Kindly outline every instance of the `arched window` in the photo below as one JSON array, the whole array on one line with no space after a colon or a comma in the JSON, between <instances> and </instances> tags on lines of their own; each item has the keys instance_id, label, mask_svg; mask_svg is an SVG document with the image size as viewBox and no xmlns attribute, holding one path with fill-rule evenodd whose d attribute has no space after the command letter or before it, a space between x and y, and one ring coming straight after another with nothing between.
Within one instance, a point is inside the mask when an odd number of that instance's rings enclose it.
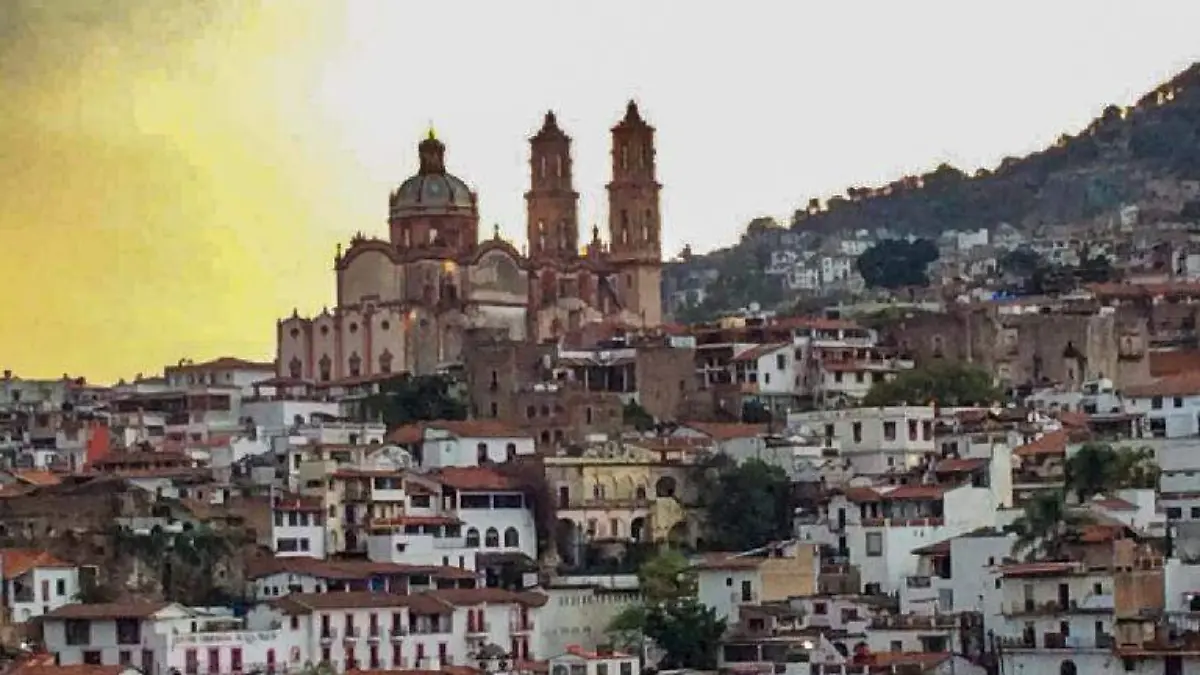
<instances>
[{"instance_id":1,"label":"arched window","mask_svg":"<svg viewBox=\"0 0 1200 675\"><path fill-rule=\"evenodd\" d=\"M477 460L478 464L482 465L488 462L489 459L488 454L488 447L486 443L482 442L477 445Z\"/></svg>"},{"instance_id":2,"label":"arched window","mask_svg":"<svg viewBox=\"0 0 1200 675\"><path fill-rule=\"evenodd\" d=\"M389 350L385 349L379 357L379 368L381 373L386 374L390 374L391 372L393 361L393 355Z\"/></svg>"},{"instance_id":3,"label":"arched window","mask_svg":"<svg viewBox=\"0 0 1200 675\"><path fill-rule=\"evenodd\" d=\"M562 177L563 174L564 160L563 156L561 154L556 156L556 177Z\"/></svg>"},{"instance_id":4,"label":"arched window","mask_svg":"<svg viewBox=\"0 0 1200 675\"><path fill-rule=\"evenodd\" d=\"M302 363L298 357L293 357L289 363L289 373L291 378L298 379L302 377Z\"/></svg>"},{"instance_id":5,"label":"arched window","mask_svg":"<svg viewBox=\"0 0 1200 675\"><path fill-rule=\"evenodd\" d=\"M509 442L506 446L506 457L508 461L512 461L516 458L517 454L517 449L515 443Z\"/></svg>"},{"instance_id":6,"label":"arched window","mask_svg":"<svg viewBox=\"0 0 1200 675\"><path fill-rule=\"evenodd\" d=\"M507 527L504 533L504 546L507 548L518 548L520 545L520 539L518 531L515 527Z\"/></svg>"},{"instance_id":7,"label":"arched window","mask_svg":"<svg viewBox=\"0 0 1200 675\"><path fill-rule=\"evenodd\" d=\"M324 382L327 382L331 380L332 361L327 354L322 356L319 362L320 380Z\"/></svg>"},{"instance_id":8,"label":"arched window","mask_svg":"<svg viewBox=\"0 0 1200 675\"><path fill-rule=\"evenodd\" d=\"M485 535L485 539L484 543L486 548L498 548L500 539L498 530L495 528L487 528Z\"/></svg>"},{"instance_id":9,"label":"arched window","mask_svg":"<svg viewBox=\"0 0 1200 675\"><path fill-rule=\"evenodd\" d=\"M1077 666L1073 661L1068 659L1069 660L1064 660L1060 666L1060 675L1077 675Z\"/></svg>"},{"instance_id":10,"label":"arched window","mask_svg":"<svg viewBox=\"0 0 1200 675\"><path fill-rule=\"evenodd\" d=\"M362 358L355 352L353 352L348 360L349 372L350 377L359 377L361 374Z\"/></svg>"},{"instance_id":11,"label":"arched window","mask_svg":"<svg viewBox=\"0 0 1200 675\"><path fill-rule=\"evenodd\" d=\"M466 533L465 540L465 546L468 548L478 548L480 544L480 536L478 530L475 528L469 528Z\"/></svg>"},{"instance_id":12,"label":"arched window","mask_svg":"<svg viewBox=\"0 0 1200 675\"><path fill-rule=\"evenodd\" d=\"M563 665L556 665L553 669L553 675L568 675L568 670L567 666Z\"/></svg>"},{"instance_id":13,"label":"arched window","mask_svg":"<svg viewBox=\"0 0 1200 675\"><path fill-rule=\"evenodd\" d=\"M647 497L647 492L645 486L638 486L635 491L635 499L639 501L644 501Z\"/></svg>"},{"instance_id":14,"label":"arched window","mask_svg":"<svg viewBox=\"0 0 1200 675\"><path fill-rule=\"evenodd\" d=\"M539 178L546 178L546 170L547 160L544 155L539 158Z\"/></svg>"}]
</instances>

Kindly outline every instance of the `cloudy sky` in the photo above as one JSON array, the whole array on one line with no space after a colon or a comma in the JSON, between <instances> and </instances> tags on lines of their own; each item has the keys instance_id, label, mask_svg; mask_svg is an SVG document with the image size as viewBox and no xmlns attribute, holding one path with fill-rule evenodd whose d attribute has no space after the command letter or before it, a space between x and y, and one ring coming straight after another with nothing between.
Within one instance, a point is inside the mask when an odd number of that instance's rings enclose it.
<instances>
[{"instance_id":1,"label":"cloudy sky","mask_svg":"<svg viewBox=\"0 0 1200 675\"><path fill-rule=\"evenodd\" d=\"M948 161L968 170L1038 148L1065 131L1078 130L1108 103L1127 103L1197 58L1200 4L1193 1L1018 0L798 1L707 3L638 0L572 1L253 0L6 0L0 4L0 242L0 366L29 377L79 373L101 381L154 371L183 357L272 357L276 316L316 310L332 301L334 246L358 230L383 236L387 190L415 169L415 144L431 121L446 144L448 167L478 189L485 233L493 222L518 242L523 236L528 137L550 107L573 138L583 227L604 222L608 132L632 97L658 129L665 251L712 249L734 241L747 220L760 215L784 217L810 197L881 182Z\"/></svg>"}]
</instances>

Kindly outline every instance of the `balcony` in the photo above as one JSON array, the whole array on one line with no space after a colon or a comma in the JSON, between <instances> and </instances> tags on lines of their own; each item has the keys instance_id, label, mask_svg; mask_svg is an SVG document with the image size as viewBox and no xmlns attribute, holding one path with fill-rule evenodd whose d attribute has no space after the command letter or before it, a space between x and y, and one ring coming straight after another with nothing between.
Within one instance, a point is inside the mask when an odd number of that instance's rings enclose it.
<instances>
[{"instance_id":1,"label":"balcony","mask_svg":"<svg viewBox=\"0 0 1200 675\"><path fill-rule=\"evenodd\" d=\"M910 615L890 615L872 617L869 622L869 628L875 630L920 629L927 629L948 630L957 628L956 615Z\"/></svg>"},{"instance_id":2,"label":"balcony","mask_svg":"<svg viewBox=\"0 0 1200 675\"><path fill-rule=\"evenodd\" d=\"M1047 649L1066 649L1068 646L1068 636L1058 633L1045 633L1043 636L1043 646Z\"/></svg>"},{"instance_id":3,"label":"balcony","mask_svg":"<svg viewBox=\"0 0 1200 675\"><path fill-rule=\"evenodd\" d=\"M369 627L367 633L367 637L370 642L375 643L379 642L382 632L378 625L374 625Z\"/></svg>"},{"instance_id":4,"label":"balcony","mask_svg":"<svg viewBox=\"0 0 1200 675\"><path fill-rule=\"evenodd\" d=\"M337 638L338 632L335 628L327 626L322 626L320 634L320 640L323 645L329 645Z\"/></svg>"},{"instance_id":5,"label":"balcony","mask_svg":"<svg viewBox=\"0 0 1200 675\"><path fill-rule=\"evenodd\" d=\"M1061 613L1065 610L1057 601L1047 601L1039 602L1030 600L1010 602L1006 615L1012 616L1035 615L1053 615Z\"/></svg>"},{"instance_id":6,"label":"balcony","mask_svg":"<svg viewBox=\"0 0 1200 675\"><path fill-rule=\"evenodd\" d=\"M357 627L351 626L345 628L345 634L343 638L345 642L355 642L359 639L360 635Z\"/></svg>"},{"instance_id":7,"label":"balcony","mask_svg":"<svg viewBox=\"0 0 1200 675\"><path fill-rule=\"evenodd\" d=\"M485 621L483 622L469 622L467 626L466 633L468 635L486 635L490 634L490 623Z\"/></svg>"},{"instance_id":8,"label":"balcony","mask_svg":"<svg viewBox=\"0 0 1200 675\"><path fill-rule=\"evenodd\" d=\"M908 576L906 579L906 587L910 589L927 589L932 587L932 578L929 576Z\"/></svg>"},{"instance_id":9,"label":"balcony","mask_svg":"<svg viewBox=\"0 0 1200 675\"><path fill-rule=\"evenodd\" d=\"M525 617L527 618L521 618L513 619L510 623L510 633L525 633L533 630L533 623L532 619Z\"/></svg>"},{"instance_id":10,"label":"balcony","mask_svg":"<svg viewBox=\"0 0 1200 675\"><path fill-rule=\"evenodd\" d=\"M925 517L903 518L892 517L890 518L868 518L860 520L863 527L939 527L944 525L944 517Z\"/></svg>"},{"instance_id":11,"label":"balcony","mask_svg":"<svg viewBox=\"0 0 1200 675\"><path fill-rule=\"evenodd\" d=\"M392 642L401 642L408 634L408 628L400 626L398 627L393 627L389 634Z\"/></svg>"}]
</instances>

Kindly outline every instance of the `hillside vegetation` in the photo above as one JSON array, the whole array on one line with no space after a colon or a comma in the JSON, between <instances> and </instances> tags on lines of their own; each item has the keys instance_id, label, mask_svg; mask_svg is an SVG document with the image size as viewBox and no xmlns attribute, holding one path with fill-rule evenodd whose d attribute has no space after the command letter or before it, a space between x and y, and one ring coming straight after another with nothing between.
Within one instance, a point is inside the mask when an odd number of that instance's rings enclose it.
<instances>
[{"instance_id":1,"label":"hillside vegetation","mask_svg":"<svg viewBox=\"0 0 1200 675\"><path fill-rule=\"evenodd\" d=\"M884 227L896 231L931 237L952 229L974 229L1007 223L1028 232L1048 224L1084 221L1115 213L1124 204L1154 205L1156 198L1151 186L1185 180L1200 180L1200 64L1195 64L1141 98L1135 105L1125 108L1110 106L1078 134L1063 134L1053 146L1021 158L1008 157L992 170L982 169L970 175L945 163L922 175L907 176L880 187L849 187L843 195L812 199L796 211L789 226L796 231L823 234ZM741 249L753 246L753 237L745 237L736 247L693 258L686 264L670 264L667 272L677 284L690 268L716 267L723 277L733 277L737 283L722 286L724 309L740 307L763 296L771 300L787 295L769 288L776 284L758 269L746 270L745 265L762 258L762 251Z\"/></svg>"}]
</instances>

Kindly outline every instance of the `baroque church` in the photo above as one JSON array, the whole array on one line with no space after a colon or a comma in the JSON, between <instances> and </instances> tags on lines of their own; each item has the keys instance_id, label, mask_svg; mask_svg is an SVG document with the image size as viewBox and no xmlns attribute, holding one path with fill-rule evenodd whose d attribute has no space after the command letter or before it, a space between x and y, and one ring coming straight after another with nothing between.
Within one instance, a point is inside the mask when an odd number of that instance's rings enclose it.
<instances>
[{"instance_id":1,"label":"baroque church","mask_svg":"<svg viewBox=\"0 0 1200 675\"><path fill-rule=\"evenodd\" d=\"M427 374L461 363L465 332L474 328L497 329L517 341L549 341L588 323L608 320L648 328L661 324L661 228L653 130L631 100L621 121L611 129L612 178L608 185L608 243L601 243L598 227L593 227L587 245L579 246L578 196L572 180L571 138L559 127L553 111L546 114L541 128L531 139L530 188L527 194L527 255L518 251L495 230L480 242L477 193L446 169L445 146L432 132L418 144L419 169L389 195L388 239L354 235L348 248L335 256L337 306L308 319L294 314L278 322L277 362L281 377L327 382L404 372Z\"/></svg>"}]
</instances>

